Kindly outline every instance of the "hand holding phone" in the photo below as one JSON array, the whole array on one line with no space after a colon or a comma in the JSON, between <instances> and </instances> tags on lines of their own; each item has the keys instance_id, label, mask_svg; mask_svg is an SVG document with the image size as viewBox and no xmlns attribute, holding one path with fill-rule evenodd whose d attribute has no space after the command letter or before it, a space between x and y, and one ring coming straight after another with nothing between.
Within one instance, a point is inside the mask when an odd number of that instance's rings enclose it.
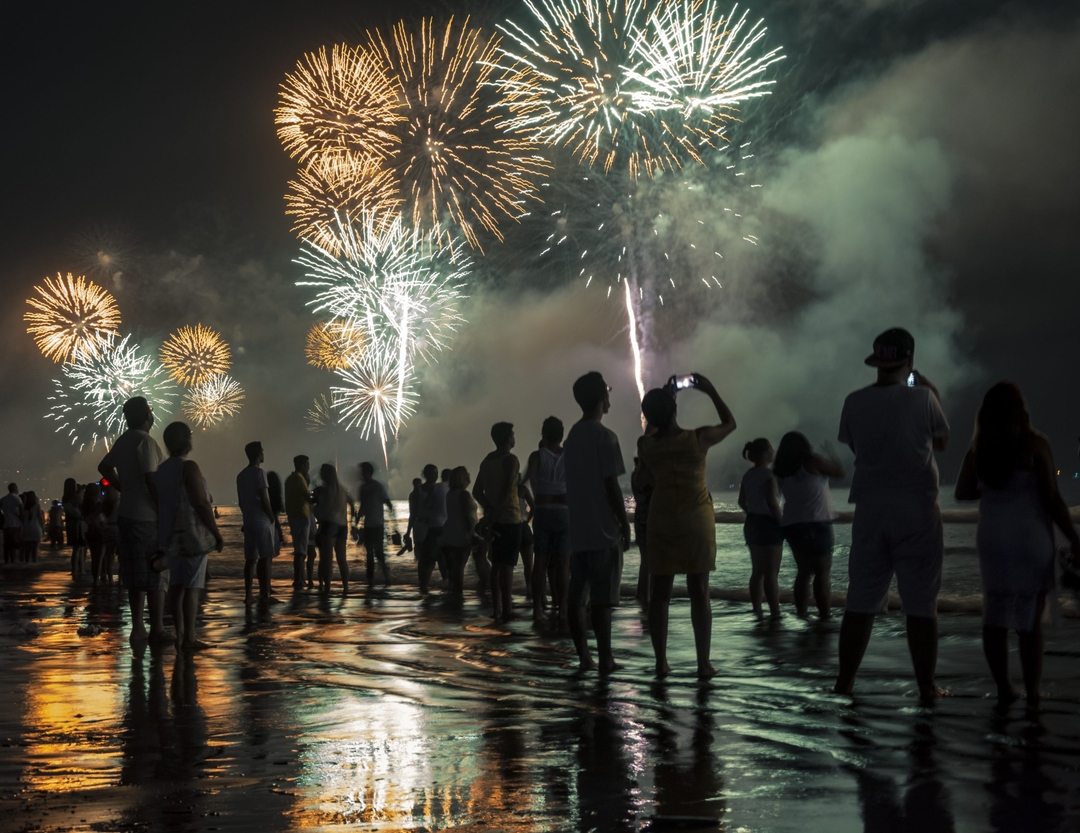
<instances>
[{"instance_id":1,"label":"hand holding phone","mask_svg":"<svg viewBox=\"0 0 1080 833\"><path fill-rule=\"evenodd\" d=\"M687 375L673 375L668 382L668 386L675 392L696 387L696 380L693 374Z\"/></svg>"}]
</instances>

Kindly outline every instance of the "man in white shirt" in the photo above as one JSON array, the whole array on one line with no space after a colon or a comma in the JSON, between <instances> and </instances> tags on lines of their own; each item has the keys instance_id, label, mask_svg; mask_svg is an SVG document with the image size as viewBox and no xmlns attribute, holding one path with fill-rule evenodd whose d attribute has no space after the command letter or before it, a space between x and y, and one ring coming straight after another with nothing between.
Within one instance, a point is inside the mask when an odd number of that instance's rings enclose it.
<instances>
[{"instance_id":1,"label":"man in white shirt","mask_svg":"<svg viewBox=\"0 0 1080 833\"><path fill-rule=\"evenodd\" d=\"M914 339L906 330L895 328L879 335L865 364L877 368L877 383L848 395L841 417L839 440L849 445L856 454L850 501L855 504L847 601L839 642L839 674L834 689L837 693L850 694L872 630L875 614L886 611L889 587L894 573L906 618L908 642L921 699L931 702L938 694L934 679L937 655L936 601L940 586L943 551L942 526L938 500L938 473L934 453L945 450L950 431L936 389L927 378L913 370Z\"/></svg>"},{"instance_id":2,"label":"man in white shirt","mask_svg":"<svg viewBox=\"0 0 1080 833\"><path fill-rule=\"evenodd\" d=\"M125 401L123 412L129 428L116 441L98 466L99 473L121 492L118 509L119 551L119 577L122 586L128 590L132 624L131 641L171 641L174 637L164 631L162 615L170 578L168 569L159 569L165 560L155 557L159 549L155 472L165 458L158 444L148 433L154 423L153 409L144 397L137 396ZM148 634L143 623L144 601L149 610L150 628Z\"/></svg>"},{"instance_id":3,"label":"man in white shirt","mask_svg":"<svg viewBox=\"0 0 1080 833\"><path fill-rule=\"evenodd\" d=\"M253 588L253 578L257 572L261 601L269 603L271 594L270 574L272 559L277 551L275 536L275 517L270 503L266 473L261 467L264 460L264 451L260 442L255 441L247 444L244 449L250 463L237 476L238 501L243 517L244 549L245 561L244 571L245 589L245 605L254 603Z\"/></svg>"},{"instance_id":4,"label":"man in white shirt","mask_svg":"<svg viewBox=\"0 0 1080 833\"><path fill-rule=\"evenodd\" d=\"M600 373L594 371L584 375L574 382L573 393L583 416L571 429L564 443L567 500L572 554L567 603L570 628L578 654L581 671L595 666L589 651L585 623L586 601L590 602L592 625L597 641L600 672L605 674L616 669L611 643L612 610L619 605L624 550L629 547L630 529L618 477L626 473L618 437L601 423L610 407L609 388Z\"/></svg>"},{"instance_id":5,"label":"man in white shirt","mask_svg":"<svg viewBox=\"0 0 1080 833\"><path fill-rule=\"evenodd\" d=\"M11 482L8 486L8 493L0 501L0 509L3 515L3 535L4 563L14 563L20 550L23 508L22 501L19 497L17 484Z\"/></svg>"}]
</instances>

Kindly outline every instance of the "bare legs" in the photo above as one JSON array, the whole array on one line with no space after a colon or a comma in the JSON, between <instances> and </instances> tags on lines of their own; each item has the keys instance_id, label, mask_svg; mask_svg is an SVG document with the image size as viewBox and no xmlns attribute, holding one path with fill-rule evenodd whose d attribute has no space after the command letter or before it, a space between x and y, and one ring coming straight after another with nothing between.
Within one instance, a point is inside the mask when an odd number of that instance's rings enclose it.
<instances>
[{"instance_id":1,"label":"bare legs","mask_svg":"<svg viewBox=\"0 0 1080 833\"><path fill-rule=\"evenodd\" d=\"M762 603L763 595L769 606L771 617L776 618L780 616L778 577L783 548L779 546L749 546L752 568L749 586L750 598L755 615L760 618L763 616Z\"/></svg>"},{"instance_id":2,"label":"bare legs","mask_svg":"<svg viewBox=\"0 0 1080 833\"><path fill-rule=\"evenodd\" d=\"M937 618L910 616L906 619L908 644L913 667L921 697L925 700L934 700L938 693L934 679L937 655ZM839 641L839 674L833 690L838 693L850 695L853 691L855 677L867 647L873 626L874 614L849 612L844 614Z\"/></svg>"},{"instance_id":3,"label":"bare legs","mask_svg":"<svg viewBox=\"0 0 1080 833\"><path fill-rule=\"evenodd\" d=\"M710 662L711 634L711 610L708 573L687 574L687 588L691 606L691 618L695 641L698 677L704 679L714 676L716 672ZM652 576L652 592L649 604L648 624L656 662L656 676L661 679L670 673L666 650L667 645L669 610L675 576Z\"/></svg>"},{"instance_id":4,"label":"bare legs","mask_svg":"<svg viewBox=\"0 0 1080 833\"><path fill-rule=\"evenodd\" d=\"M175 643L177 650L192 650L207 646L196 639L196 626L200 589L196 588L172 587L170 591L171 608L176 630L176 639Z\"/></svg>"},{"instance_id":5,"label":"bare legs","mask_svg":"<svg viewBox=\"0 0 1080 833\"><path fill-rule=\"evenodd\" d=\"M513 618L512 605L512 594L513 566L492 562L490 576L493 604L493 616L498 621L508 621Z\"/></svg>"},{"instance_id":6,"label":"bare legs","mask_svg":"<svg viewBox=\"0 0 1080 833\"><path fill-rule=\"evenodd\" d=\"M607 673L619 669L613 658L611 636L612 612L611 606L598 606L594 604L591 608L591 622L597 642L600 672ZM585 605L575 605L568 612L568 624L579 658L579 670L584 671L589 670L595 666L590 653L587 639L585 617Z\"/></svg>"},{"instance_id":7,"label":"bare legs","mask_svg":"<svg viewBox=\"0 0 1080 833\"><path fill-rule=\"evenodd\" d=\"M794 585L794 600L798 616L805 618L808 614L808 608L812 581L813 597L821 619L831 619L831 575L832 555L820 556L805 556L795 552L798 570Z\"/></svg>"},{"instance_id":8,"label":"bare legs","mask_svg":"<svg viewBox=\"0 0 1080 833\"><path fill-rule=\"evenodd\" d=\"M543 602L546 594L549 559L548 553L537 551L533 565L531 586L533 605L533 620L538 622L547 619L543 609ZM555 588L552 586L552 594L554 602Z\"/></svg>"},{"instance_id":9,"label":"bare legs","mask_svg":"<svg viewBox=\"0 0 1080 833\"><path fill-rule=\"evenodd\" d=\"M1041 621L1046 595L1040 595L1037 604L1035 622L1031 630L1018 632L1020 656L1027 703L1033 709L1039 705L1044 643ZM1008 630L1002 627L983 626L983 648L993 678L998 688L998 704L1003 707L1014 701L1018 695L1010 681L1008 665Z\"/></svg>"}]
</instances>

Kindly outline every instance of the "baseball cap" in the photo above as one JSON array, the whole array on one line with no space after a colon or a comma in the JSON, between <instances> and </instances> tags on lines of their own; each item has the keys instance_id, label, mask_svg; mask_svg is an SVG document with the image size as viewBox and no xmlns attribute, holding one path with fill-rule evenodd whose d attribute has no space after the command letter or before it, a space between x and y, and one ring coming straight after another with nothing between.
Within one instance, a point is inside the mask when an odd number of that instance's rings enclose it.
<instances>
[{"instance_id":1,"label":"baseball cap","mask_svg":"<svg viewBox=\"0 0 1080 833\"><path fill-rule=\"evenodd\" d=\"M873 342L873 353L865 359L865 365L886 369L893 369L901 366L914 355L914 338L908 331L902 328L892 328L880 334Z\"/></svg>"}]
</instances>

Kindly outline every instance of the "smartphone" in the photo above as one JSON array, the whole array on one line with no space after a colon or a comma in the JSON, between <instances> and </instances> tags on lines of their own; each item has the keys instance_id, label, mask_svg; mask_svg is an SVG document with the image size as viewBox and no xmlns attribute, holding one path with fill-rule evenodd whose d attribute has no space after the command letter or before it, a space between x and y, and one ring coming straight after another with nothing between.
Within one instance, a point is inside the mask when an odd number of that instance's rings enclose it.
<instances>
[{"instance_id":1,"label":"smartphone","mask_svg":"<svg viewBox=\"0 0 1080 833\"><path fill-rule=\"evenodd\" d=\"M917 380L916 374L912 371L907 378L907 387L915 387Z\"/></svg>"},{"instance_id":2,"label":"smartphone","mask_svg":"<svg viewBox=\"0 0 1080 833\"><path fill-rule=\"evenodd\" d=\"M676 391L696 387L696 383L693 374L689 375L680 375L672 376L668 384Z\"/></svg>"}]
</instances>

